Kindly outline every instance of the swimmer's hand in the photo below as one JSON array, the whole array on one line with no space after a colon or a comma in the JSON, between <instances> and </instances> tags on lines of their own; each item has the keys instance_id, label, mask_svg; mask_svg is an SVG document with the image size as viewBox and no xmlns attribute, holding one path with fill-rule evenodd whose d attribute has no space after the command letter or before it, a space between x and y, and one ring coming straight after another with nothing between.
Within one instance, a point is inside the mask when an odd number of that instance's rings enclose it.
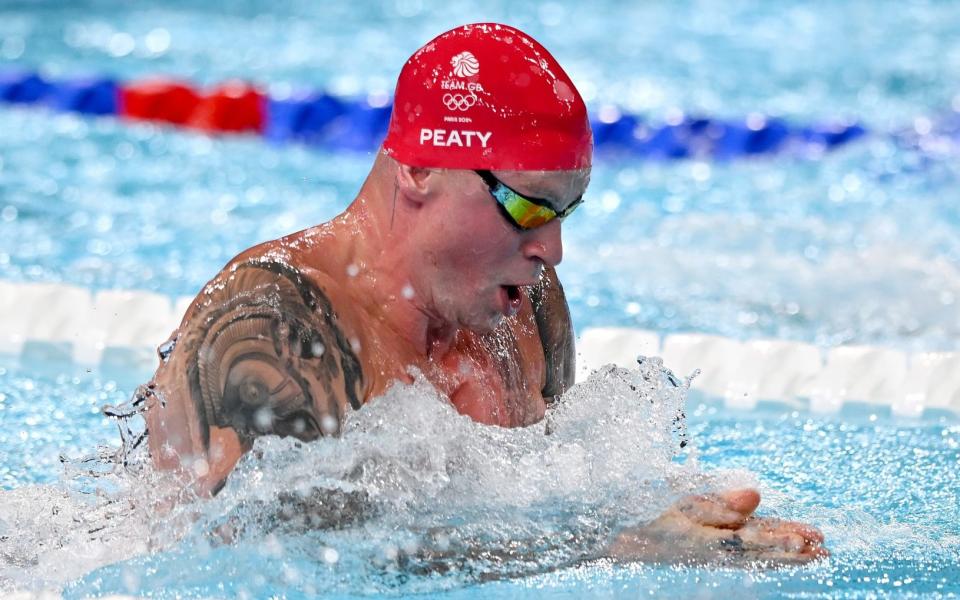
<instances>
[{"instance_id":1,"label":"swimmer's hand","mask_svg":"<svg viewBox=\"0 0 960 600\"><path fill-rule=\"evenodd\" d=\"M822 544L824 536L816 529L803 523L751 516L761 500L759 493L748 488L714 495L692 496L682 499L656 519L644 525L628 528L620 532L608 549L608 555L615 559L647 562L746 566L752 564L768 566L795 565L830 556Z\"/></svg>"}]
</instances>

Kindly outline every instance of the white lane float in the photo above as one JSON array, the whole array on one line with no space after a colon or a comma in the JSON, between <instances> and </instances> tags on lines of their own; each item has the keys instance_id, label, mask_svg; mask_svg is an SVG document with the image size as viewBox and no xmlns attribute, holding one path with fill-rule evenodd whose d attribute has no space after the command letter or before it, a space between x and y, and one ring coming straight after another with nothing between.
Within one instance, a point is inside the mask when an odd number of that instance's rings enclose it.
<instances>
[{"instance_id":1,"label":"white lane float","mask_svg":"<svg viewBox=\"0 0 960 600\"><path fill-rule=\"evenodd\" d=\"M680 333L662 336L652 331L618 327L585 328L577 338L578 380L583 380L593 370L610 363L631 368L639 355L662 357L666 366L682 377L700 369L700 375L693 380L692 389L721 400L731 409L752 409L762 400L823 413L837 412L850 403L886 408L901 416L920 416L927 408L960 413L960 352L921 352L911 355L896 349L871 346L841 346L824 349L805 343L782 340L737 340L708 334ZM28 360L48 358L104 369L122 368L150 373L157 363L156 348L173 332L193 298L187 297L172 298L151 292L106 290L94 294L83 288L64 284L0 282L0 353Z\"/></svg>"}]
</instances>

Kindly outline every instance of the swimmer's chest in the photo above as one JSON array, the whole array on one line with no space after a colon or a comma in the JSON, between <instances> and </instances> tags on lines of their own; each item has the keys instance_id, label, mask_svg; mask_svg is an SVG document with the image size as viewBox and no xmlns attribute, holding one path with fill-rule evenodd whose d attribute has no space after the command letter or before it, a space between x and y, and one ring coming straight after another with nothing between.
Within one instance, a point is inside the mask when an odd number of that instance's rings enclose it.
<instances>
[{"instance_id":1,"label":"swimmer's chest","mask_svg":"<svg viewBox=\"0 0 960 600\"><path fill-rule=\"evenodd\" d=\"M416 359L408 355L384 369L385 363L381 362L379 382L371 388L370 398L382 394L391 381L399 379L409 381L408 366L415 366L441 392L448 397L459 412L481 423L509 427L530 425L542 419L545 411L545 405L541 391L544 385L545 363L542 346L535 325L528 327L523 323L506 322L493 332L484 335L464 330L458 333L453 347L441 357L423 358ZM405 352L397 352L394 356L403 357Z\"/></svg>"}]
</instances>

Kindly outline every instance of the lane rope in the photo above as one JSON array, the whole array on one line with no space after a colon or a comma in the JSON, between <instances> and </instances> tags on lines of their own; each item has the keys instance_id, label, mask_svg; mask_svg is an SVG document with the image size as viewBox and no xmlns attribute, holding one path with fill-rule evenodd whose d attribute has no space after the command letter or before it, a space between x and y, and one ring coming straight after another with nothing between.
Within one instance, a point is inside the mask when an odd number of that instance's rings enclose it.
<instances>
[{"instance_id":1,"label":"lane rope","mask_svg":"<svg viewBox=\"0 0 960 600\"><path fill-rule=\"evenodd\" d=\"M909 354L896 349L871 346L841 346L825 349L799 342L780 340L740 340L698 333L660 335L641 329L605 327L585 329L577 339L578 381L584 380L590 371L611 363L633 368L637 355L661 356L665 365L680 376L701 369L691 388L711 397L722 399L727 408L750 410L765 400L815 412L836 412L855 402L903 416L921 416L927 408L960 414L960 352L921 352ZM94 293L84 288L61 284L0 281L0 353L17 357L23 362L59 360L109 370L126 369L149 375L158 363L156 349L175 329L193 298L175 298L144 291L105 290Z\"/></svg>"},{"instance_id":2,"label":"lane rope","mask_svg":"<svg viewBox=\"0 0 960 600\"><path fill-rule=\"evenodd\" d=\"M288 93L267 93L261 85L235 80L204 88L187 81L160 77L126 82L103 76L49 78L35 71L14 68L0 71L0 102L99 116L110 115L129 120L152 121L212 133L244 133L260 135L272 143L302 143L335 150L370 151L385 137L391 109L391 99L379 93L360 98L339 97L320 90L304 90ZM722 160L787 152L814 157L867 135L867 129L857 122L841 119L819 124L794 124L775 116L752 114L738 120L676 114L660 124L612 105L601 105L590 113L597 156L619 156L665 159L709 159Z\"/></svg>"}]
</instances>

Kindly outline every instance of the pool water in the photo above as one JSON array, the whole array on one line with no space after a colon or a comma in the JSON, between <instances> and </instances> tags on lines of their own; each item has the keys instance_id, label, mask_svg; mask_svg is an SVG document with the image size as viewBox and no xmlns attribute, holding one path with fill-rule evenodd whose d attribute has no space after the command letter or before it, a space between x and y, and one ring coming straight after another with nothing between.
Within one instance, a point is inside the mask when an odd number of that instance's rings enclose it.
<instances>
[{"instance_id":1,"label":"pool water","mask_svg":"<svg viewBox=\"0 0 960 600\"><path fill-rule=\"evenodd\" d=\"M115 442L95 409L122 396L110 381L79 377L79 383L55 374L24 376L24 367L6 365L2 388L11 391L0 408L32 407L16 416L28 438L3 441L3 448L24 447L23 459L6 462L5 482L14 487L0 504L5 557L18 550L22 562L0 565L0 585L61 587L67 597L114 593L147 594L163 597L262 597L273 593L293 597L423 593L468 597L564 596L588 594L616 597L669 593L718 595L746 589L754 597L813 594L956 593L960 565L960 531L953 508L960 504L960 422L947 415L904 421L854 408L839 416L813 416L770 404L748 413L733 413L707 398L692 398L687 404L687 446L681 450L674 419L687 391L668 384L652 366L597 375L571 391L545 437L542 426L510 431L478 425L459 415L423 385L400 386L350 419L343 438L306 445L276 438L262 439L214 501L184 504L171 512L157 503L171 484L134 466L127 472L108 462L79 463L93 442ZM678 496L717 487L760 485L766 514L816 523L825 533L833 557L815 565L778 571L618 565L594 559L617 528L651 518ZM57 452L73 458L62 480ZM51 569L70 556L69 568Z\"/></svg>"},{"instance_id":2,"label":"pool water","mask_svg":"<svg viewBox=\"0 0 960 600\"><path fill-rule=\"evenodd\" d=\"M747 413L728 412L708 397L688 400L690 448L676 452L672 418L681 398L667 386L638 399L621 392L617 377L601 376L574 394L587 413L568 412L556 437L537 431L494 431L459 420L424 388L402 389L356 416L353 437L303 448L268 439L216 501L163 513L146 492L164 488L148 471L114 472L109 461L77 462L103 444L116 450L116 425L100 416L99 406L122 402L149 373L103 371L26 356L0 359L0 590L53 587L68 596L115 593L170 596L433 594L456 597L702 595L871 597L960 593L960 422L951 414L904 421L867 406L819 417L774 405ZM220 6L182 2L131 5L112 1L0 3L0 66L34 67L54 76L90 72L133 78L165 72L206 84L242 76L280 90L299 84L349 96L388 93L404 58L430 37L463 21L501 20L525 29L553 51L595 110L608 104L662 123L682 112L727 118L774 114L798 123L856 120L869 128L870 136L825 155L782 154L755 160L640 162L627 156L599 156L585 207L564 223L565 259L560 268L576 326L625 325L665 332L697 331L744 339L775 337L831 346L842 343L877 344L907 351L956 350L960 332L960 212L953 193L960 182L960 143L949 129L960 110L960 4L953 2L762 3L758 1L650 3L391 2L341 4L247 1ZM0 109L0 278L193 295L232 255L255 243L331 218L352 199L371 161L371 153L333 153L300 146L272 146L249 136L214 138L148 124L133 124L2 105ZM684 492L746 482L761 487L767 513L821 525L834 557L817 565L780 571L622 566L590 561L615 528L650 517ZM305 486L365 495L363 516L345 528L278 526L279 492ZM233 544L217 537L239 522L245 526Z\"/></svg>"},{"instance_id":3,"label":"pool water","mask_svg":"<svg viewBox=\"0 0 960 600\"><path fill-rule=\"evenodd\" d=\"M833 6L798 3L644 3L640 6L489 3L397 1L384 7L359 2L336 8L304 2L242 3L229 10L196 7L186 2L134 7L107 1L0 7L0 60L57 75L90 72L133 78L165 73L209 83L239 76L276 88L305 86L347 95L388 93L404 57L438 31L472 19L503 19L528 29L558 56L595 110L611 103L657 124L684 113L726 118L773 114L800 124L855 118L873 134L825 157L782 156L734 162L640 162L622 157L599 160L583 213L565 224L566 260L561 269L578 326L631 325L663 332L696 331L742 338L769 336L831 345L841 343L885 344L912 350L953 350L960 328L955 309L960 292L960 213L952 193L960 178L956 138L942 135L941 123L960 120L960 22L956 3L851 2ZM215 139L160 127L5 107L0 112L0 193L0 277L8 280L63 281L95 288L114 287L193 295L229 258L252 244L330 218L351 200L371 161L368 153L331 154L300 147L274 147L248 137Z\"/></svg>"}]
</instances>

